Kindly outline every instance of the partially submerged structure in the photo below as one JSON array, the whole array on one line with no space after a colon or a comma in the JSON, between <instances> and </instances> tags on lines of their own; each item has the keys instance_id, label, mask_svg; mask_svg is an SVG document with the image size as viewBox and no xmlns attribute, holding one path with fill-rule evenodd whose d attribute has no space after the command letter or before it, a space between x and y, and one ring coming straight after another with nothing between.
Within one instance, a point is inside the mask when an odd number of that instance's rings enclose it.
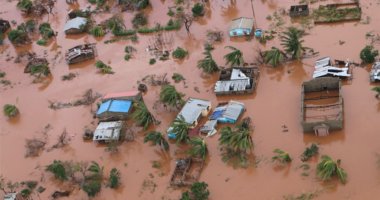
<instances>
[{"instance_id":1,"label":"partially submerged structure","mask_svg":"<svg viewBox=\"0 0 380 200\"><path fill-rule=\"evenodd\" d=\"M336 22L340 22L357 21L361 19L361 9L358 2L353 2L355 3L346 3L328 4L324 6L320 5L318 9L314 9L313 11L314 19L314 24L332 23Z\"/></svg>"},{"instance_id":2,"label":"partially submerged structure","mask_svg":"<svg viewBox=\"0 0 380 200\"><path fill-rule=\"evenodd\" d=\"M111 122L101 122L95 130L94 132L93 139L95 141L101 141L118 140L123 130L124 126L124 125L123 121L115 121Z\"/></svg>"},{"instance_id":3,"label":"partially submerged structure","mask_svg":"<svg viewBox=\"0 0 380 200\"><path fill-rule=\"evenodd\" d=\"M99 121L109 121L122 120L128 120L132 112L132 101L128 100L109 100L102 103L99 108L97 114Z\"/></svg>"},{"instance_id":4,"label":"partially submerged structure","mask_svg":"<svg viewBox=\"0 0 380 200\"><path fill-rule=\"evenodd\" d=\"M229 35L232 36L238 36L249 35L253 32L252 31L254 24L254 19L252 18L248 18L242 17L232 20L231 22L229 30Z\"/></svg>"},{"instance_id":5,"label":"partially submerged structure","mask_svg":"<svg viewBox=\"0 0 380 200\"><path fill-rule=\"evenodd\" d=\"M65 59L68 64L72 64L87 60L95 58L95 57L97 54L95 44L82 44L84 45L79 45L69 49L66 53L65 55Z\"/></svg>"},{"instance_id":6,"label":"partially submerged structure","mask_svg":"<svg viewBox=\"0 0 380 200\"><path fill-rule=\"evenodd\" d=\"M87 19L82 17L77 17L73 19L67 21L63 31L66 33L64 34L76 34L83 33L85 31L85 27L87 22Z\"/></svg>"},{"instance_id":7,"label":"partially submerged structure","mask_svg":"<svg viewBox=\"0 0 380 200\"><path fill-rule=\"evenodd\" d=\"M182 115L186 123L191 124L191 129L196 127L201 118L207 116L211 109L211 102L207 100L204 100L190 97L177 116L178 119ZM177 133L168 133L169 138L174 138L176 134ZM170 126L167 132L168 132L173 129Z\"/></svg>"},{"instance_id":8,"label":"partially submerged structure","mask_svg":"<svg viewBox=\"0 0 380 200\"><path fill-rule=\"evenodd\" d=\"M344 64L344 67L337 67L331 66L330 57L326 57L319 59L316 61L315 70L313 76L313 78L317 78L321 77L330 76L342 78L350 78L352 75L352 69L350 69L349 60L348 58L347 62L346 62L338 60L335 60L335 63L339 65L340 64Z\"/></svg>"},{"instance_id":9,"label":"partially submerged structure","mask_svg":"<svg viewBox=\"0 0 380 200\"><path fill-rule=\"evenodd\" d=\"M342 106L343 101L341 91L341 80L337 78L327 77L323 77L321 78L313 79L307 82L304 82L302 86L301 99L301 124L303 128L303 132L309 132L314 131L317 136L325 136L329 135L329 130L341 130L343 127L343 104Z\"/></svg>"},{"instance_id":10,"label":"partially submerged structure","mask_svg":"<svg viewBox=\"0 0 380 200\"><path fill-rule=\"evenodd\" d=\"M380 62L376 62L372 67L370 74L370 82L373 82L380 81Z\"/></svg>"},{"instance_id":11,"label":"partially submerged structure","mask_svg":"<svg viewBox=\"0 0 380 200\"><path fill-rule=\"evenodd\" d=\"M140 91L131 91L129 92L125 92L113 93L109 93L103 96L101 100L103 102L105 102L111 100L128 100L134 102L132 103L137 103L137 102L142 100L142 96Z\"/></svg>"},{"instance_id":12,"label":"partially submerged structure","mask_svg":"<svg viewBox=\"0 0 380 200\"><path fill-rule=\"evenodd\" d=\"M295 5L290 7L290 9L289 13L290 17L307 16L309 13L309 9L307 4L305 5Z\"/></svg>"},{"instance_id":13,"label":"partially submerged structure","mask_svg":"<svg viewBox=\"0 0 380 200\"><path fill-rule=\"evenodd\" d=\"M218 81L216 82L214 92L218 95L236 95L253 94L257 83L260 72L258 67L234 67L230 68L221 70Z\"/></svg>"},{"instance_id":14,"label":"partially submerged structure","mask_svg":"<svg viewBox=\"0 0 380 200\"><path fill-rule=\"evenodd\" d=\"M200 132L205 133L207 133L206 137L209 137L213 135L217 132L215 128L216 128L217 124L218 121L216 120L208 120L205 124L200 127Z\"/></svg>"},{"instance_id":15,"label":"partially submerged structure","mask_svg":"<svg viewBox=\"0 0 380 200\"><path fill-rule=\"evenodd\" d=\"M4 194L3 199L6 200L24 200L24 199L21 193L15 192L17 193L12 193Z\"/></svg>"},{"instance_id":16,"label":"partially submerged structure","mask_svg":"<svg viewBox=\"0 0 380 200\"><path fill-rule=\"evenodd\" d=\"M186 186L190 187L191 186L196 182L198 181L199 177L205 161L203 159L199 158L193 158L188 157L181 159L178 161L175 169L170 180L170 185L174 185L179 187Z\"/></svg>"},{"instance_id":17,"label":"partially submerged structure","mask_svg":"<svg viewBox=\"0 0 380 200\"><path fill-rule=\"evenodd\" d=\"M10 24L9 21L0 19L0 33L4 33L10 28Z\"/></svg>"},{"instance_id":18,"label":"partially submerged structure","mask_svg":"<svg viewBox=\"0 0 380 200\"><path fill-rule=\"evenodd\" d=\"M31 71L31 66L36 65L47 65L49 64L47 60L45 59L47 58L34 58L29 61L24 69L24 73L30 73Z\"/></svg>"},{"instance_id":19,"label":"partially submerged structure","mask_svg":"<svg viewBox=\"0 0 380 200\"><path fill-rule=\"evenodd\" d=\"M244 103L239 102L231 100L232 101L226 102L219 102L214 111L211 115L209 119L212 120L217 120L217 122L222 123L236 123L239 117L244 109Z\"/></svg>"}]
</instances>

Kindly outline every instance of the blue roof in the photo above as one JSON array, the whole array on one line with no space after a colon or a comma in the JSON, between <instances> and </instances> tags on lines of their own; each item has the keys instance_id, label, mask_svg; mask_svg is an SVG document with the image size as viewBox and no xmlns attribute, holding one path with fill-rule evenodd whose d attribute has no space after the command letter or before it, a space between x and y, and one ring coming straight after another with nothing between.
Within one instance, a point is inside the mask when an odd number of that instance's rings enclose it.
<instances>
[{"instance_id":1,"label":"blue roof","mask_svg":"<svg viewBox=\"0 0 380 200\"><path fill-rule=\"evenodd\" d=\"M119 100L110 100L101 104L100 108L99 109L97 114L99 115L100 114L107 111L112 112L121 112L128 113L132 104L132 101ZM110 102L112 101L112 103Z\"/></svg>"}]
</instances>

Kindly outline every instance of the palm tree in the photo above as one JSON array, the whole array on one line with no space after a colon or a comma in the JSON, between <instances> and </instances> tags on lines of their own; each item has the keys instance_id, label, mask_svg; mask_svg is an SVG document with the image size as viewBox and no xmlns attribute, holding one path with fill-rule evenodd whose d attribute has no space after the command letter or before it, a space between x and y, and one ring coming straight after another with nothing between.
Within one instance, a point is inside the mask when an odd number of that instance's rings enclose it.
<instances>
[{"instance_id":1,"label":"palm tree","mask_svg":"<svg viewBox=\"0 0 380 200\"><path fill-rule=\"evenodd\" d=\"M163 146L166 151L170 150L169 149L169 145L165 137L161 132L155 131L151 131L149 132L144 134L145 138L144 139L144 143L146 143L150 141L152 142L151 146L155 146L158 145Z\"/></svg>"},{"instance_id":2,"label":"palm tree","mask_svg":"<svg viewBox=\"0 0 380 200\"><path fill-rule=\"evenodd\" d=\"M378 86L371 89L376 92L378 93L374 96L376 96L378 98L380 94L380 87Z\"/></svg>"},{"instance_id":3,"label":"palm tree","mask_svg":"<svg viewBox=\"0 0 380 200\"><path fill-rule=\"evenodd\" d=\"M91 30L91 34L95 36L95 37L104 36L104 32L102 27L101 26L97 26L95 27Z\"/></svg>"},{"instance_id":4,"label":"palm tree","mask_svg":"<svg viewBox=\"0 0 380 200\"><path fill-rule=\"evenodd\" d=\"M280 62L281 66L284 61L284 56L286 59L286 53L285 53L279 49L275 47L272 47L272 50L266 51L264 53L265 62L266 64L271 63L272 67L276 67Z\"/></svg>"},{"instance_id":5,"label":"palm tree","mask_svg":"<svg viewBox=\"0 0 380 200\"><path fill-rule=\"evenodd\" d=\"M8 33L8 37L11 42L14 43L20 44L25 42L29 40L30 40L27 33L25 31L21 30L10 30Z\"/></svg>"},{"instance_id":6,"label":"palm tree","mask_svg":"<svg viewBox=\"0 0 380 200\"><path fill-rule=\"evenodd\" d=\"M180 142L182 142L187 143L188 137L187 132L188 134L188 131L192 125L186 122L184 117L181 114L180 116L175 118L171 125L172 129L167 133L172 134L176 134L175 137L175 138L177 141L177 147Z\"/></svg>"},{"instance_id":7,"label":"palm tree","mask_svg":"<svg viewBox=\"0 0 380 200\"><path fill-rule=\"evenodd\" d=\"M28 12L29 10L32 6L32 2L29 0L21 0L23 1L19 1L16 6L20 9L24 9Z\"/></svg>"},{"instance_id":8,"label":"palm tree","mask_svg":"<svg viewBox=\"0 0 380 200\"><path fill-rule=\"evenodd\" d=\"M216 71L220 70L219 67L213 59L211 53L208 51L204 52L203 54L207 56L203 59L198 61L197 66L200 70L202 68L203 70L206 74L210 74Z\"/></svg>"},{"instance_id":9,"label":"palm tree","mask_svg":"<svg viewBox=\"0 0 380 200\"><path fill-rule=\"evenodd\" d=\"M229 127L223 127L218 133L222 135L219 139L219 145L226 145L226 147L232 149L236 152L238 149L242 152L246 152L248 150L253 150L253 141L251 135L252 127L251 129L250 125L246 124L247 119L243 119L239 124L232 129Z\"/></svg>"},{"instance_id":10,"label":"palm tree","mask_svg":"<svg viewBox=\"0 0 380 200\"><path fill-rule=\"evenodd\" d=\"M283 36L281 36L281 45L283 45L285 47L285 51L288 53L292 54L292 58L297 58L298 61L301 58L302 54L306 49L311 49L308 47L303 47L302 44L305 41L303 40L300 41L299 39L302 35L300 34L298 29L294 27L291 27L287 29L289 30L281 33L285 35Z\"/></svg>"},{"instance_id":11,"label":"palm tree","mask_svg":"<svg viewBox=\"0 0 380 200\"><path fill-rule=\"evenodd\" d=\"M231 63L231 67L234 66L240 66L240 64L244 64L245 63L243 57L243 53L238 49L232 46L227 46L224 48L229 48L234 51L232 52L227 54L223 57L227 60L226 65L230 63Z\"/></svg>"},{"instance_id":12,"label":"palm tree","mask_svg":"<svg viewBox=\"0 0 380 200\"><path fill-rule=\"evenodd\" d=\"M45 38L50 38L50 37L54 36L54 32L51 28L50 24L48 23L42 23L41 25L40 23L39 30L40 34Z\"/></svg>"},{"instance_id":13,"label":"palm tree","mask_svg":"<svg viewBox=\"0 0 380 200\"><path fill-rule=\"evenodd\" d=\"M103 174L104 166L102 167L98 166L100 165L94 161L90 161L92 162L92 165L88 168L88 172L89 171L94 173L89 177L92 179L101 179L99 180L103 179Z\"/></svg>"},{"instance_id":14,"label":"palm tree","mask_svg":"<svg viewBox=\"0 0 380 200\"><path fill-rule=\"evenodd\" d=\"M14 105L9 104L5 104L3 107L3 114L8 117L10 118L16 116L19 112L18 108Z\"/></svg>"},{"instance_id":15,"label":"palm tree","mask_svg":"<svg viewBox=\"0 0 380 200\"><path fill-rule=\"evenodd\" d=\"M155 122L156 122L156 120L152 114L149 111L144 103L144 102L139 101L138 103L133 105L133 108L136 108L135 112L131 115L134 120L135 120L137 125L144 125L143 130L145 131L148 127L150 123Z\"/></svg>"},{"instance_id":16,"label":"palm tree","mask_svg":"<svg viewBox=\"0 0 380 200\"><path fill-rule=\"evenodd\" d=\"M283 151L279 149L276 149L272 152L274 153L278 153L278 155L273 157L272 158L272 162L273 162L278 159L282 160L281 161L281 163L290 162L293 160L290 157L288 152Z\"/></svg>"},{"instance_id":17,"label":"palm tree","mask_svg":"<svg viewBox=\"0 0 380 200\"><path fill-rule=\"evenodd\" d=\"M198 155L198 154L205 160L208 149L207 151L207 145L204 139L203 139L196 137L192 136L190 141L189 142L190 146L191 144L192 146L189 150L190 155L193 156Z\"/></svg>"},{"instance_id":18,"label":"palm tree","mask_svg":"<svg viewBox=\"0 0 380 200\"><path fill-rule=\"evenodd\" d=\"M345 184L345 177L347 177L347 173L340 167L340 164L341 160L339 159L336 161L335 161L330 157L327 155L322 155L322 162L317 165L316 173L320 179L321 177L322 179L323 180L330 179L332 175L337 174L338 174L339 178L340 178L341 182Z\"/></svg>"},{"instance_id":19,"label":"palm tree","mask_svg":"<svg viewBox=\"0 0 380 200\"><path fill-rule=\"evenodd\" d=\"M125 28L124 22L123 18L117 15L113 15L112 17L108 19L106 24L106 28L112 31L112 32L122 30L124 28Z\"/></svg>"},{"instance_id":20,"label":"palm tree","mask_svg":"<svg viewBox=\"0 0 380 200\"><path fill-rule=\"evenodd\" d=\"M170 85L165 85L161 87L160 98L161 102L167 104L172 107L177 107L178 109L178 103L183 106L186 102L181 98L185 95L177 91L174 86Z\"/></svg>"},{"instance_id":21,"label":"palm tree","mask_svg":"<svg viewBox=\"0 0 380 200\"><path fill-rule=\"evenodd\" d=\"M48 66L45 64L41 64L43 65L33 65L30 67L31 69L30 75L33 75L39 73L39 76L38 74L37 79L40 78L40 77L42 74L46 76L50 74L50 70Z\"/></svg>"}]
</instances>

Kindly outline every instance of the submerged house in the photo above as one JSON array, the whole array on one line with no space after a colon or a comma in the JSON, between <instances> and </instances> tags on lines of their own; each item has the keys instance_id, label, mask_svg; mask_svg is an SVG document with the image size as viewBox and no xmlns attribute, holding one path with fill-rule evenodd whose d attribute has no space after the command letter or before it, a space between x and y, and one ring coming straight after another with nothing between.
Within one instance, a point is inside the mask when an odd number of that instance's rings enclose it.
<instances>
[{"instance_id":1,"label":"submerged house","mask_svg":"<svg viewBox=\"0 0 380 200\"><path fill-rule=\"evenodd\" d=\"M320 136L325 136L329 135L329 130L341 130L343 127L343 102L341 90L341 81L339 78L325 77L314 79L307 82L304 82L302 86L301 99L301 119L300 121L303 128L303 132L315 132L315 135Z\"/></svg>"},{"instance_id":2,"label":"submerged house","mask_svg":"<svg viewBox=\"0 0 380 200\"><path fill-rule=\"evenodd\" d=\"M244 103L239 102L231 100L232 101L226 102L219 102L214 111L211 115L209 119L212 120L217 120L217 122L222 123L236 123L239 117L244 109Z\"/></svg>"},{"instance_id":3,"label":"submerged house","mask_svg":"<svg viewBox=\"0 0 380 200\"><path fill-rule=\"evenodd\" d=\"M96 53L96 49L95 44L82 44L84 45L79 45L69 49L66 53L65 55L65 59L68 64L72 64L87 60L95 58L97 51Z\"/></svg>"},{"instance_id":4,"label":"submerged house","mask_svg":"<svg viewBox=\"0 0 380 200\"><path fill-rule=\"evenodd\" d=\"M344 67L337 67L331 66L330 57L323 57L325 58L318 59L316 62L315 69L313 74L313 78L316 78L328 76L343 78L349 78L352 76L351 71L349 67L349 60L346 61L348 62L340 61L336 60L336 63L339 64L344 64Z\"/></svg>"},{"instance_id":5,"label":"submerged house","mask_svg":"<svg viewBox=\"0 0 380 200\"><path fill-rule=\"evenodd\" d=\"M128 120L132 112L132 101L128 100L117 100L112 99L106 101L101 104L98 110L97 115L99 121L109 121L122 120Z\"/></svg>"},{"instance_id":6,"label":"submerged house","mask_svg":"<svg viewBox=\"0 0 380 200\"><path fill-rule=\"evenodd\" d=\"M10 24L9 21L0 19L0 33L4 33L10 28Z\"/></svg>"},{"instance_id":7,"label":"submerged house","mask_svg":"<svg viewBox=\"0 0 380 200\"><path fill-rule=\"evenodd\" d=\"M380 81L380 62L376 62L372 67L370 74L370 82L373 82Z\"/></svg>"},{"instance_id":8,"label":"submerged house","mask_svg":"<svg viewBox=\"0 0 380 200\"><path fill-rule=\"evenodd\" d=\"M207 116L211 109L211 102L207 100L198 99L190 97L177 116L177 118L178 118L182 115L184 119L187 123L192 125L191 128L195 128L202 117L206 117ZM167 130L169 138L174 138L176 134L174 133L170 133L169 135L169 131L173 129L172 127L169 127L168 132Z\"/></svg>"},{"instance_id":9,"label":"submerged house","mask_svg":"<svg viewBox=\"0 0 380 200\"><path fill-rule=\"evenodd\" d=\"M140 91L131 91L129 92L125 92L113 93L109 93L103 96L101 100L103 102L105 102L111 100L128 100L134 102L132 103L137 103L137 102L142 100L142 95Z\"/></svg>"},{"instance_id":10,"label":"submerged house","mask_svg":"<svg viewBox=\"0 0 380 200\"><path fill-rule=\"evenodd\" d=\"M176 167L171 177L170 181L170 185L174 185L179 187L186 186L190 187L191 186L196 182L198 182L199 177L204 164L205 160L200 158L194 158L186 157L177 161Z\"/></svg>"},{"instance_id":11,"label":"submerged house","mask_svg":"<svg viewBox=\"0 0 380 200\"><path fill-rule=\"evenodd\" d=\"M86 26L87 20L88 19L81 17L77 17L73 19L67 21L63 31L66 33L64 34L76 34L83 33L85 31L84 28L85 24Z\"/></svg>"},{"instance_id":12,"label":"submerged house","mask_svg":"<svg viewBox=\"0 0 380 200\"><path fill-rule=\"evenodd\" d=\"M229 30L229 35L232 36L238 36L249 35L253 32L252 31L254 24L254 19L250 18L241 17L233 20L231 22Z\"/></svg>"},{"instance_id":13,"label":"submerged house","mask_svg":"<svg viewBox=\"0 0 380 200\"><path fill-rule=\"evenodd\" d=\"M290 9L289 13L290 17L307 16L309 13L309 9L307 4L305 5L299 5L291 6Z\"/></svg>"},{"instance_id":14,"label":"submerged house","mask_svg":"<svg viewBox=\"0 0 380 200\"><path fill-rule=\"evenodd\" d=\"M47 65L49 64L47 60L45 59L47 58L34 58L29 61L24 69L24 73L30 73L31 71L31 66L36 65Z\"/></svg>"},{"instance_id":15,"label":"submerged house","mask_svg":"<svg viewBox=\"0 0 380 200\"><path fill-rule=\"evenodd\" d=\"M4 194L3 199L6 200L23 200L26 198L23 198L22 194L17 192L13 193Z\"/></svg>"},{"instance_id":16,"label":"submerged house","mask_svg":"<svg viewBox=\"0 0 380 200\"><path fill-rule=\"evenodd\" d=\"M230 68L221 70L218 81L216 82L214 92L218 95L236 95L253 94L257 83L260 71L259 71L258 67L234 67Z\"/></svg>"},{"instance_id":17,"label":"submerged house","mask_svg":"<svg viewBox=\"0 0 380 200\"><path fill-rule=\"evenodd\" d=\"M114 121L112 122L101 122L95 130L94 133L93 140L96 141L103 141L114 140L118 140L120 136L123 129L124 125L123 121Z\"/></svg>"}]
</instances>

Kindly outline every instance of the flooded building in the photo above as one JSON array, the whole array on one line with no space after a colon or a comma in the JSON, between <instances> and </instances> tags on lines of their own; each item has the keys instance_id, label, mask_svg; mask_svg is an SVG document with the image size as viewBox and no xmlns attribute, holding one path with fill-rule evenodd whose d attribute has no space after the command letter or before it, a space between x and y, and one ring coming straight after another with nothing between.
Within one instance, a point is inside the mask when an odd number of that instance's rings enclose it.
<instances>
[{"instance_id":1,"label":"flooded building","mask_svg":"<svg viewBox=\"0 0 380 200\"><path fill-rule=\"evenodd\" d=\"M380 81L380 62L376 62L372 67L370 74L370 82L373 82Z\"/></svg>"},{"instance_id":2,"label":"flooded building","mask_svg":"<svg viewBox=\"0 0 380 200\"><path fill-rule=\"evenodd\" d=\"M122 120L128 120L132 112L132 101L128 100L116 100L112 99L106 101L101 104L98 110L97 115L99 121L109 121Z\"/></svg>"},{"instance_id":3,"label":"flooded building","mask_svg":"<svg viewBox=\"0 0 380 200\"><path fill-rule=\"evenodd\" d=\"M47 65L49 64L47 60L45 59L47 58L34 58L29 61L24 69L24 73L30 73L31 71L31 66L38 65Z\"/></svg>"},{"instance_id":4,"label":"flooded building","mask_svg":"<svg viewBox=\"0 0 380 200\"><path fill-rule=\"evenodd\" d=\"M83 33L84 31L84 26L86 25L87 21L87 19L82 17L77 17L73 19L67 21L63 31L66 33L64 34L76 34Z\"/></svg>"},{"instance_id":5,"label":"flooded building","mask_svg":"<svg viewBox=\"0 0 380 200\"><path fill-rule=\"evenodd\" d=\"M72 64L87 60L95 58L96 54L97 54L95 44L82 44L84 45L79 45L69 49L66 53L65 55L65 59L68 64Z\"/></svg>"},{"instance_id":6,"label":"flooded building","mask_svg":"<svg viewBox=\"0 0 380 200\"><path fill-rule=\"evenodd\" d=\"M0 33L4 33L3 34L10 28L10 24L9 21L0 19Z\"/></svg>"},{"instance_id":7,"label":"flooded building","mask_svg":"<svg viewBox=\"0 0 380 200\"><path fill-rule=\"evenodd\" d=\"M250 18L241 17L233 20L231 22L229 30L229 35L232 36L238 36L249 35L253 32L252 31L254 24L254 19Z\"/></svg>"},{"instance_id":8,"label":"flooded building","mask_svg":"<svg viewBox=\"0 0 380 200\"><path fill-rule=\"evenodd\" d=\"M291 17L306 16L309 14L309 10L308 5L294 5L296 6L291 6L290 9L289 14Z\"/></svg>"},{"instance_id":9,"label":"flooded building","mask_svg":"<svg viewBox=\"0 0 380 200\"><path fill-rule=\"evenodd\" d=\"M218 81L216 82L214 91L218 97L218 95L236 95L253 94L257 83L260 71L259 71L258 67L233 67L231 68L221 70Z\"/></svg>"},{"instance_id":10,"label":"flooded building","mask_svg":"<svg viewBox=\"0 0 380 200\"><path fill-rule=\"evenodd\" d=\"M12 193L4 194L3 199L6 200L23 200L26 198L23 198L22 194L17 192L16 193Z\"/></svg>"},{"instance_id":11,"label":"flooded building","mask_svg":"<svg viewBox=\"0 0 380 200\"><path fill-rule=\"evenodd\" d=\"M219 102L214 111L211 115L209 119L212 120L217 120L217 122L222 123L236 123L239 117L244 109L244 103L239 102L231 100L232 101L226 102Z\"/></svg>"},{"instance_id":12,"label":"flooded building","mask_svg":"<svg viewBox=\"0 0 380 200\"><path fill-rule=\"evenodd\" d=\"M186 186L190 187L191 186L196 182L198 182L199 177L205 161L203 159L199 158L193 158L187 157L177 161L177 164L175 169L170 180L170 185L174 185L179 187Z\"/></svg>"},{"instance_id":13,"label":"flooded building","mask_svg":"<svg viewBox=\"0 0 380 200\"><path fill-rule=\"evenodd\" d=\"M101 122L97 127L94 132L93 140L96 141L103 141L114 140L118 140L120 136L123 129L124 125L123 121L114 121L112 122Z\"/></svg>"},{"instance_id":14,"label":"flooded building","mask_svg":"<svg viewBox=\"0 0 380 200\"><path fill-rule=\"evenodd\" d=\"M325 77L327 76L343 78L350 78L352 75L352 69L350 69L349 60L346 62L338 60L335 60L337 65L342 64L345 66L343 67L336 67L332 66L330 59L330 57L323 57L325 58L318 59L316 62L315 69L313 74L313 78Z\"/></svg>"},{"instance_id":15,"label":"flooded building","mask_svg":"<svg viewBox=\"0 0 380 200\"><path fill-rule=\"evenodd\" d=\"M301 124L303 128L303 132L314 132L318 136L325 136L329 135L329 130L341 130L343 127L343 107L342 102L343 102L341 90L341 80L337 78L327 77L323 77L321 78L313 79L309 81L302 84L301 101Z\"/></svg>"},{"instance_id":16,"label":"flooded building","mask_svg":"<svg viewBox=\"0 0 380 200\"><path fill-rule=\"evenodd\" d=\"M202 117L206 117L210 111L211 109L211 101L194 98L190 97L177 116L178 119L182 115L185 121L185 122L192 125L191 128L195 128ZM169 126L168 132L167 130L169 138L174 138L176 134L176 133L168 133L174 128L170 127Z\"/></svg>"},{"instance_id":17,"label":"flooded building","mask_svg":"<svg viewBox=\"0 0 380 200\"><path fill-rule=\"evenodd\" d=\"M134 102L132 103L137 103L137 102L142 100L142 95L140 91L131 91L129 92L125 92L113 93L109 93L103 96L101 100L103 102L105 102L111 100L128 100Z\"/></svg>"}]
</instances>

